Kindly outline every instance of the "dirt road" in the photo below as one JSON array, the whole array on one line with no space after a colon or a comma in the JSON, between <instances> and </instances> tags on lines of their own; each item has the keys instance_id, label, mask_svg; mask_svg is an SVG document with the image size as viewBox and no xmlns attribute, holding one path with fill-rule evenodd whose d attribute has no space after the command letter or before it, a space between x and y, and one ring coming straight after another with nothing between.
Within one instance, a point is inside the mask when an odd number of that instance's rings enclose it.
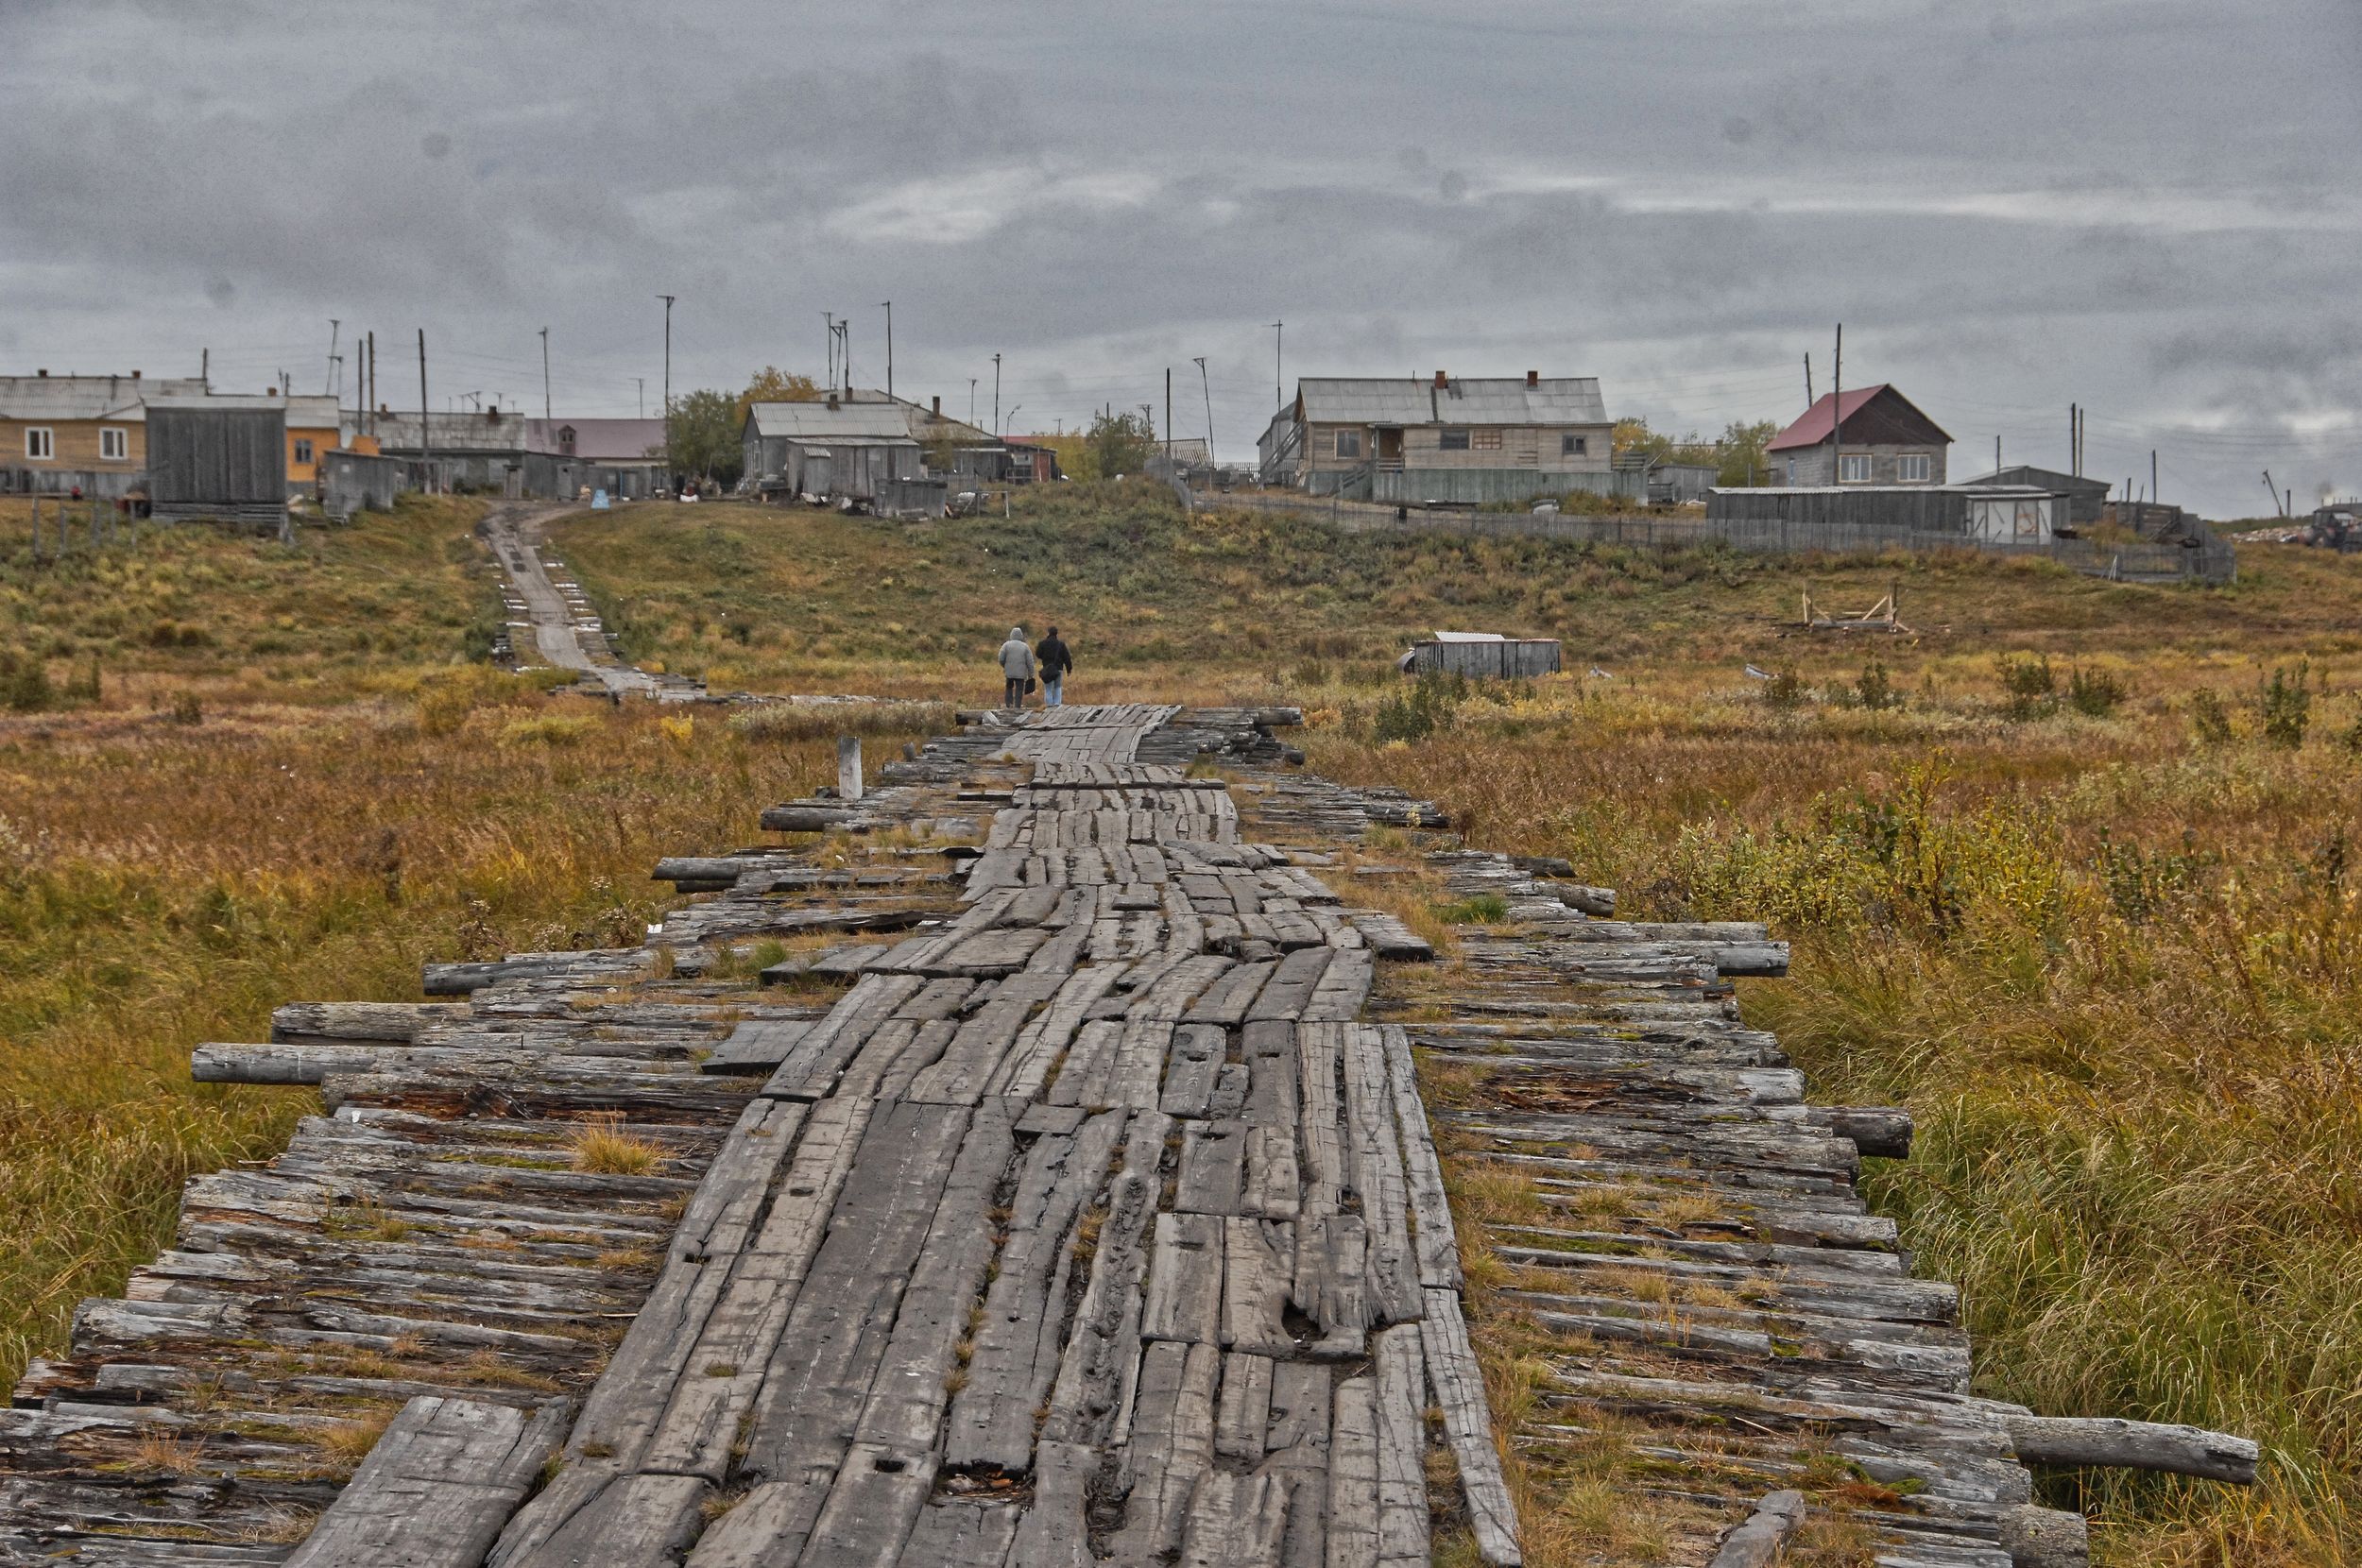
<instances>
[{"instance_id":1,"label":"dirt road","mask_svg":"<svg viewBox=\"0 0 2362 1568\"><path fill-rule=\"evenodd\" d=\"M602 623L570 575L554 576L541 546L541 526L569 508L557 503L513 503L494 508L481 525L504 570L514 602L522 606L541 659L552 666L580 672L598 680L612 694L659 695L670 684L614 658Z\"/></svg>"}]
</instances>

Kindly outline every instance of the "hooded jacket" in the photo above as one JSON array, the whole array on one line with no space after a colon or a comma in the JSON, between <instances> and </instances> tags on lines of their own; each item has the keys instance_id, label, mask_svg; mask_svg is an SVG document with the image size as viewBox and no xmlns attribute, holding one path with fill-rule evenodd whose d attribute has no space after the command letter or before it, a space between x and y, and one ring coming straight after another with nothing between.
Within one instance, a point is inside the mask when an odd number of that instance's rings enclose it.
<instances>
[{"instance_id":1,"label":"hooded jacket","mask_svg":"<svg viewBox=\"0 0 2362 1568\"><path fill-rule=\"evenodd\" d=\"M997 657L1005 677L1014 680L1031 679L1036 673L1035 656L1024 640L1021 628L1012 627L1008 640L1001 646Z\"/></svg>"},{"instance_id":2,"label":"hooded jacket","mask_svg":"<svg viewBox=\"0 0 2362 1568\"><path fill-rule=\"evenodd\" d=\"M1038 644L1036 651L1038 670L1042 679L1049 681L1059 680L1073 668L1074 662L1071 654L1064 640L1054 636L1048 636Z\"/></svg>"}]
</instances>

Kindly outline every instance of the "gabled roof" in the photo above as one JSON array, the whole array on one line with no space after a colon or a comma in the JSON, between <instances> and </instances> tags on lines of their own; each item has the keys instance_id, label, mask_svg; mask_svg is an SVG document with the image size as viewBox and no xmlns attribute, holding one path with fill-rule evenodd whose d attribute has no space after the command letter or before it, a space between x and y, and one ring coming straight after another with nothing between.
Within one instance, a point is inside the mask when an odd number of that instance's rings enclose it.
<instances>
[{"instance_id":1,"label":"gabled roof","mask_svg":"<svg viewBox=\"0 0 2362 1568\"><path fill-rule=\"evenodd\" d=\"M1298 381L1298 400L1306 422L1329 423L1537 426L1600 425L1609 423L1597 377L1544 378L1531 383L1523 377L1449 379L1441 390L1430 378L1311 378Z\"/></svg>"},{"instance_id":2,"label":"gabled roof","mask_svg":"<svg viewBox=\"0 0 2362 1568\"><path fill-rule=\"evenodd\" d=\"M2079 476L2028 465L2016 465L1976 478L1954 483L1978 487L2019 487L2030 486L2063 494L2107 495L2114 487L2110 481L2087 476Z\"/></svg>"},{"instance_id":3,"label":"gabled roof","mask_svg":"<svg viewBox=\"0 0 2362 1568\"><path fill-rule=\"evenodd\" d=\"M1812 448L1832 440L1840 418L1848 437L1868 444L1895 443L1949 444L1952 438L1891 384L1880 383L1842 393L1842 416L1837 415L1838 394L1825 395L1769 443L1766 452ZM1856 430L1857 419L1879 427L1874 430Z\"/></svg>"},{"instance_id":4,"label":"gabled roof","mask_svg":"<svg viewBox=\"0 0 2362 1568\"><path fill-rule=\"evenodd\" d=\"M525 423L524 450L537 453L568 456L590 461L637 462L646 460L650 452L665 446L664 420L659 418L528 418ZM570 429L574 433L571 452L561 434Z\"/></svg>"},{"instance_id":5,"label":"gabled roof","mask_svg":"<svg viewBox=\"0 0 2362 1568\"><path fill-rule=\"evenodd\" d=\"M160 378L155 381L111 375L107 376L0 376L0 418L23 420L76 420L111 418L136 423L140 418L139 404L145 396L203 395L205 384L200 378Z\"/></svg>"},{"instance_id":6,"label":"gabled roof","mask_svg":"<svg viewBox=\"0 0 2362 1568\"><path fill-rule=\"evenodd\" d=\"M796 401L788 402L759 402L749 406L748 422L761 437L806 440L823 440L859 437L914 439L905 408L899 401L841 403L833 408L824 401Z\"/></svg>"}]
</instances>

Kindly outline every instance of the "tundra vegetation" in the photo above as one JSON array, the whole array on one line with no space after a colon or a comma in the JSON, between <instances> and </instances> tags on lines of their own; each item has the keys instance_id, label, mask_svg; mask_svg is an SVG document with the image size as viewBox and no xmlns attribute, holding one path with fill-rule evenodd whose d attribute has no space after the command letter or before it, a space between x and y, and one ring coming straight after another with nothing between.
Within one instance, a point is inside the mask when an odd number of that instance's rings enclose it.
<instances>
[{"instance_id":1,"label":"tundra vegetation","mask_svg":"<svg viewBox=\"0 0 2362 1568\"><path fill-rule=\"evenodd\" d=\"M1962 1284L1984 1390L2045 1410L2189 1422L2254 1435L2268 1453L2255 1491L2101 1472L2060 1478L2056 1501L2096 1508L2104 1562L2324 1564L2362 1559L2362 982L2355 781L2362 765L2362 641L2351 630L2352 562L2326 554L2248 549L2230 588L2133 588L1995 558L1786 558L1433 535L1359 535L1280 515L1181 517L1159 487L1075 483L1018 498L1015 517L914 525L737 505L633 507L570 520L554 537L634 657L731 687L984 701L998 689L989 656L1011 623L1060 625L1080 656L1069 700L1299 701L1314 768L1437 798L1481 846L1566 857L1640 916L1766 919L1795 945L1793 976L1741 988L1748 1017L1778 1031L1824 1100L1908 1104L1921 1128L1913 1160L1874 1164L1870 1185L1926 1270ZM0 648L48 684L45 710L0 719L0 1199L21 1221L0 1250L0 1373L59 1340L66 1311L162 1240L187 1171L269 1151L309 1095L189 1086L184 1050L198 1038L250 1038L284 998L413 996L419 961L606 939L658 907L642 878L658 854L745 843L754 804L830 776L824 742L595 707L464 666L498 618L464 509L443 505L280 547L184 531L143 559L28 573L20 514L0 513ZM1561 637L1568 673L1517 688L1402 680L1392 658L1434 626ZM1583 1561L1614 1523L1615 1492L1596 1475L1528 1475L1556 1561ZM1792 629L1804 588L1825 605L1899 594L1908 635L1844 639ZM1498 1402L1532 1398L1513 1323L1487 1334ZM167 567L199 587L124 590ZM57 696L97 657L96 698Z\"/></svg>"}]
</instances>

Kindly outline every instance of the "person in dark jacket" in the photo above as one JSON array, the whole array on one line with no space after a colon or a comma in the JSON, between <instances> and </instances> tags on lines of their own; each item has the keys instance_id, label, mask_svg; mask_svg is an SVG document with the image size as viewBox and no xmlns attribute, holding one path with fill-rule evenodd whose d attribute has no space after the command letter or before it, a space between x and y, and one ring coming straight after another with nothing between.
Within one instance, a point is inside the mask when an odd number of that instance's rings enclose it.
<instances>
[{"instance_id":1,"label":"person in dark jacket","mask_svg":"<svg viewBox=\"0 0 2362 1568\"><path fill-rule=\"evenodd\" d=\"M1062 706L1062 687L1064 675L1073 667L1073 658L1068 646L1060 638L1055 625L1048 628L1047 635L1035 648L1045 707L1056 707Z\"/></svg>"}]
</instances>

